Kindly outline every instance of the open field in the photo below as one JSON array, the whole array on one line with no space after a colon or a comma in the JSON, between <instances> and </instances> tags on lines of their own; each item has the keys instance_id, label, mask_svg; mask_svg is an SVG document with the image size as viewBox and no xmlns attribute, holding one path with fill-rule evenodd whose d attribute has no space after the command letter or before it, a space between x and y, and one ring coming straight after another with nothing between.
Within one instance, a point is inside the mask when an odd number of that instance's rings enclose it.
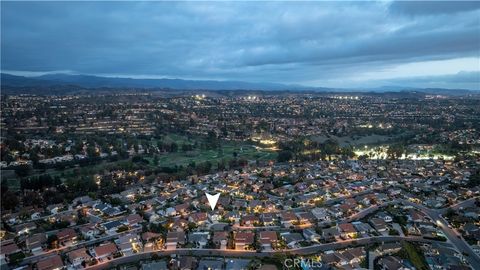
<instances>
[{"instance_id":1,"label":"open field","mask_svg":"<svg viewBox=\"0 0 480 270\"><path fill-rule=\"evenodd\" d=\"M256 148L254 145L227 143L223 143L220 150L196 150L184 152L166 153L159 155L159 167L168 167L176 165L187 165L192 162L199 163L207 161L214 163L218 162L222 160L228 161L234 158L234 153L237 153L237 158L241 159L242 158L248 160L269 160L276 159L277 152L267 149ZM148 159L153 165L153 158L149 157Z\"/></svg>"},{"instance_id":2,"label":"open field","mask_svg":"<svg viewBox=\"0 0 480 270\"><path fill-rule=\"evenodd\" d=\"M399 135L394 136L390 136L374 134L375 135L355 136L344 136L340 137L333 135L328 137L321 135L313 136L310 138L314 141L322 143L329 139L337 140L338 144L343 147L348 146L352 146L367 145L383 143L394 141Z\"/></svg>"},{"instance_id":3,"label":"open field","mask_svg":"<svg viewBox=\"0 0 480 270\"><path fill-rule=\"evenodd\" d=\"M231 160L235 158L235 152L237 159L256 160L260 160L265 161L277 159L277 152L273 150L256 146L246 142L232 142L226 141L220 142L220 148L215 150L207 150L197 147L191 151L182 151L180 146L184 144L200 144L204 139L173 134L169 134L162 138L162 143L176 143L179 147L178 151L174 152L165 152L153 155L151 154L140 155L149 162L145 166L152 169L163 167L183 166L185 167L192 163L198 164L203 162L210 161L215 168L217 163L223 161L227 164ZM83 175L91 175L101 172L106 169L117 166L121 167L133 160L131 158L116 161L100 160L94 164L83 166L74 165L61 170L56 169L34 170L26 177L34 177L49 173L52 177L58 176L64 179L78 176L78 174ZM8 186L13 190L19 190L20 184L19 179L11 169L7 175L4 175ZM158 166L154 162L154 155L158 156ZM156 140L150 142L156 144Z\"/></svg>"}]
</instances>

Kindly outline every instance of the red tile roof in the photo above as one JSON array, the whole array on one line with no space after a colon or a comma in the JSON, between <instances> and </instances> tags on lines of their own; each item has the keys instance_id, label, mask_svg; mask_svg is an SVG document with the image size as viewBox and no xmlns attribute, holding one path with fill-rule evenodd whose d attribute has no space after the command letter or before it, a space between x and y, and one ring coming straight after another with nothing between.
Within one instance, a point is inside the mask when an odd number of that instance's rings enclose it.
<instances>
[{"instance_id":1,"label":"red tile roof","mask_svg":"<svg viewBox=\"0 0 480 270\"><path fill-rule=\"evenodd\" d=\"M95 249L95 253L97 257L107 256L114 253L118 251L117 246L113 243L109 243L96 247Z\"/></svg>"},{"instance_id":2,"label":"red tile roof","mask_svg":"<svg viewBox=\"0 0 480 270\"><path fill-rule=\"evenodd\" d=\"M259 242L262 244L270 244L273 242L278 240L277 235L278 234L274 231L261 231L259 234Z\"/></svg>"},{"instance_id":3,"label":"red tile roof","mask_svg":"<svg viewBox=\"0 0 480 270\"><path fill-rule=\"evenodd\" d=\"M50 270L60 268L64 266L63 262L60 256L59 255L55 255L51 257L49 257L47 258L42 260L37 263L37 269L40 270Z\"/></svg>"},{"instance_id":4,"label":"red tile roof","mask_svg":"<svg viewBox=\"0 0 480 270\"><path fill-rule=\"evenodd\" d=\"M77 235L74 229L70 228L67 228L62 230L57 233L57 238L58 236L59 241L67 241L72 239L76 237L77 237Z\"/></svg>"},{"instance_id":5,"label":"red tile roof","mask_svg":"<svg viewBox=\"0 0 480 270\"><path fill-rule=\"evenodd\" d=\"M285 221L293 221L297 220L297 216L292 212L285 212L281 214L282 220Z\"/></svg>"},{"instance_id":6,"label":"red tile roof","mask_svg":"<svg viewBox=\"0 0 480 270\"><path fill-rule=\"evenodd\" d=\"M254 233L250 232L237 232L235 236L235 242L239 243L252 244L253 244L254 240Z\"/></svg>"},{"instance_id":7,"label":"red tile roof","mask_svg":"<svg viewBox=\"0 0 480 270\"><path fill-rule=\"evenodd\" d=\"M81 249L77 249L70 252L68 254L69 259L72 261L78 258L86 258L91 257L86 253L86 249L84 248L79 248Z\"/></svg>"},{"instance_id":8,"label":"red tile roof","mask_svg":"<svg viewBox=\"0 0 480 270\"><path fill-rule=\"evenodd\" d=\"M217 231L219 232L214 232L213 239L214 242L220 242L222 240L227 240L228 234L226 231Z\"/></svg>"},{"instance_id":9,"label":"red tile roof","mask_svg":"<svg viewBox=\"0 0 480 270\"><path fill-rule=\"evenodd\" d=\"M144 220L140 215L136 214L133 214L126 217L127 222L131 225L143 222Z\"/></svg>"},{"instance_id":10,"label":"red tile roof","mask_svg":"<svg viewBox=\"0 0 480 270\"><path fill-rule=\"evenodd\" d=\"M353 225L350 223L342 223L344 224L339 224L338 227L340 228L341 232L349 233L353 233L357 232Z\"/></svg>"},{"instance_id":11,"label":"red tile roof","mask_svg":"<svg viewBox=\"0 0 480 270\"><path fill-rule=\"evenodd\" d=\"M1 249L1 254L4 254L9 255L16 252L20 251L19 247L14 243L9 243L11 244L3 245L1 246L0 251Z\"/></svg>"},{"instance_id":12,"label":"red tile roof","mask_svg":"<svg viewBox=\"0 0 480 270\"><path fill-rule=\"evenodd\" d=\"M192 218L193 222L203 222L207 220L207 213L206 213L200 212L202 213L195 213L189 216Z\"/></svg>"}]
</instances>

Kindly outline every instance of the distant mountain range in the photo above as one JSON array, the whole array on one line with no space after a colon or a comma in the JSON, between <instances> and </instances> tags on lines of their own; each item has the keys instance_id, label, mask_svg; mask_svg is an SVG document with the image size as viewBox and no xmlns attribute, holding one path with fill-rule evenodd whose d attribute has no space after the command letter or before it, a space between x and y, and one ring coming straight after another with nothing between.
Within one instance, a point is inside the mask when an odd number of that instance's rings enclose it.
<instances>
[{"instance_id":1,"label":"distant mountain range","mask_svg":"<svg viewBox=\"0 0 480 270\"><path fill-rule=\"evenodd\" d=\"M104 77L88 75L51 74L33 77L19 76L5 73L1 73L1 82L2 90L8 88L16 88L20 93L22 88L40 87L43 88L53 87L57 89L61 86L70 86L76 89L80 88L91 89L119 88L124 89L128 88L153 90L158 89L165 90L169 89L176 90L251 90L274 91L300 91L323 92L395 92L406 91L408 92L417 91L425 93L444 94L467 94L471 92L470 90L459 89L417 88L397 86L387 86L375 88L363 89L349 89L317 87L311 87L299 85L290 85L275 83L257 83L238 81L193 80L173 79L140 79L113 77Z\"/></svg>"},{"instance_id":2,"label":"distant mountain range","mask_svg":"<svg viewBox=\"0 0 480 270\"><path fill-rule=\"evenodd\" d=\"M86 75L51 74L34 77L25 77L2 73L1 80L2 85L18 87L33 86L74 85L87 88L159 88L166 89L189 90L199 89L208 90L316 90L321 88L299 86L297 85L288 85L273 83L254 83L239 81L192 80L174 79L140 79L113 77L105 77Z\"/></svg>"}]
</instances>

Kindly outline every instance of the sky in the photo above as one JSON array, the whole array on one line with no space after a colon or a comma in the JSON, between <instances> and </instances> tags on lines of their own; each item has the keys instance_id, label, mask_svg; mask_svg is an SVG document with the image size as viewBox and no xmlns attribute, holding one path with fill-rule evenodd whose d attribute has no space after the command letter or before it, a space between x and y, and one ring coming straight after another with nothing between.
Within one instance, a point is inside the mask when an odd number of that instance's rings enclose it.
<instances>
[{"instance_id":1,"label":"sky","mask_svg":"<svg viewBox=\"0 0 480 270\"><path fill-rule=\"evenodd\" d=\"M312 86L347 88L372 88L386 86L433 87L480 90L480 2L409 2L403 1L355 2L121 2L9 2L1 1L1 70L8 73L27 76L51 73L64 73L141 78L172 78L210 80L231 80L253 82L271 82Z\"/></svg>"}]
</instances>

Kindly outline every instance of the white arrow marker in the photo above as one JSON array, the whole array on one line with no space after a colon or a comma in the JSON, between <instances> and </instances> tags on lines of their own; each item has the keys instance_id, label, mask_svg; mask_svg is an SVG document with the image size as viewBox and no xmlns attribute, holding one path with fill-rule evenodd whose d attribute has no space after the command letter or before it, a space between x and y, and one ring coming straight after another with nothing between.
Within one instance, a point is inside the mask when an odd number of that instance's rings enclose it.
<instances>
[{"instance_id":1,"label":"white arrow marker","mask_svg":"<svg viewBox=\"0 0 480 270\"><path fill-rule=\"evenodd\" d=\"M211 207L212 211L214 210L219 198L220 194L221 193L218 193L214 195L208 194L210 193L205 193L207 197L209 203Z\"/></svg>"}]
</instances>

